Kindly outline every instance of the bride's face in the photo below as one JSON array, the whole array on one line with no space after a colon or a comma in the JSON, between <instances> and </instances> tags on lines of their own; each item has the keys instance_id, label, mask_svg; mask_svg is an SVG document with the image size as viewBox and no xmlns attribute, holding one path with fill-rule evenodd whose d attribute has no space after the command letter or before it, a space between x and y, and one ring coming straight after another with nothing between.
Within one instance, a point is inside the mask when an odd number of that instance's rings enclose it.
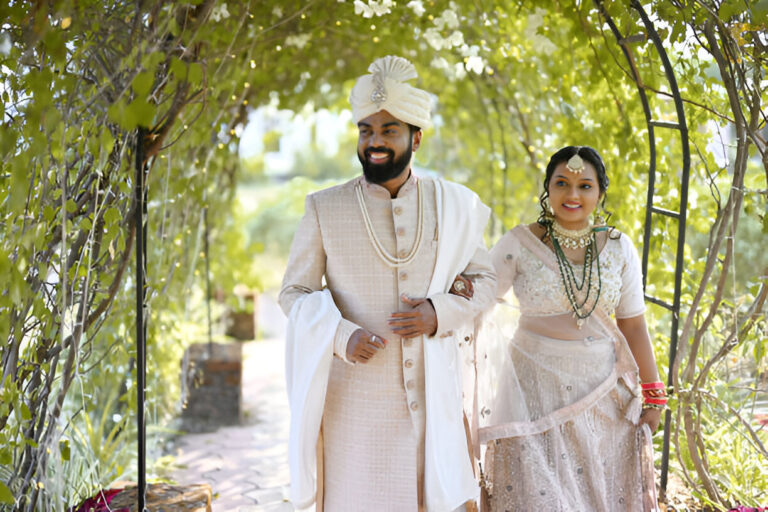
<instances>
[{"instance_id":1,"label":"bride's face","mask_svg":"<svg viewBox=\"0 0 768 512\"><path fill-rule=\"evenodd\" d=\"M587 226L591 215L597 206L600 199L600 191L596 171L591 163L584 161L584 167L581 173L575 173L568 169L566 161L561 163L555 168L548 186L549 202L553 210L555 217L559 224L568 229L578 230Z\"/></svg>"}]
</instances>

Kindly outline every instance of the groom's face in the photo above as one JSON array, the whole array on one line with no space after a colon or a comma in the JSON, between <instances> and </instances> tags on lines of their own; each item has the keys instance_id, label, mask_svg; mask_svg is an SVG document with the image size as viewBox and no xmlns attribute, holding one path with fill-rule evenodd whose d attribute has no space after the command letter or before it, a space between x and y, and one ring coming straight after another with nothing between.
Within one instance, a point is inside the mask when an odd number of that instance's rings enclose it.
<instances>
[{"instance_id":1,"label":"groom's face","mask_svg":"<svg viewBox=\"0 0 768 512\"><path fill-rule=\"evenodd\" d=\"M362 165L365 177L369 182L380 184L395 178L410 170L411 159L413 152L417 149L420 142L421 130L412 130L408 124L399 120L386 111L382 110L363 119L358 124L359 133L358 146L358 157Z\"/></svg>"}]
</instances>

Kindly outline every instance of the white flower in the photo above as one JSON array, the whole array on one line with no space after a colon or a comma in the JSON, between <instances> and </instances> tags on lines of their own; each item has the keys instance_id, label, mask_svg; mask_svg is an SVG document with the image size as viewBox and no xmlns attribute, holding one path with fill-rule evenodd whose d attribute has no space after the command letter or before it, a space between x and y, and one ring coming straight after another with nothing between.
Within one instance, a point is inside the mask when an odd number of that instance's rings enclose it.
<instances>
[{"instance_id":1,"label":"white flower","mask_svg":"<svg viewBox=\"0 0 768 512\"><path fill-rule=\"evenodd\" d=\"M310 34L300 34L298 35L290 35L286 37L285 42L286 46L293 46L301 50L308 42L311 38Z\"/></svg>"},{"instance_id":2,"label":"white flower","mask_svg":"<svg viewBox=\"0 0 768 512\"><path fill-rule=\"evenodd\" d=\"M229 14L228 9L226 2L221 4L217 5L211 10L210 18L214 21L217 22L230 16L230 12Z\"/></svg>"},{"instance_id":3,"label":"white flower","mask_svg":"<svg viewBox=\"0 0 768 512\"><path fill-rule=\"evenodd\" d=\"M469 57L478 56L479 52L479 46L475 45L469 46L465 44L459 50L460 54L464 57Z\"/></svg>"},{"instance_id":4,"label":"white flower","mask_svg":"<svg viewBox=\"0 0 768 512\"><path fill-rule=\"evenodd\" d=\"M429 66L436 69L447 70L451 67L447 60L443 57L434 57Z\"/></svg>"},{"instance_id":5,"label":"white flower","mask_svg":"<svg viewBox=\"0 0 768 512\"><path fill-rule=\"evenodd\" d=\"M411 8L416 16L421 16L425 13L425 9L421 0L411 0L407 5L407 7Z\"/></svg>"},{"instance_id":6,"label":"white flower","mask_svg":"<svg viewBox=\"0 0 768 512\"><path fill-rule=\"evenodd\" d=\"M284 17L283 16L283 11L281 7L279 6L275 6L272 11L272 13L273 17L280 18Z\"/></svg>"},{"instance_id":7,"label":"white flower","mask_svg":"<svg viewBox=\"0 0 768 512\"><path fill-rule=\"evenodd\" d=\"M4 33L0 33L0 54L8 56L12 47L11 38L7 33L3 32Z\"/></svg>"},{"instance_id":8,"label":"white flower","mask_svg":"<svg viewBox=\"0 0 768 512\"><path fill-rule=\"evenodd\" d=\"M459 26L459 22L457 14L452 10L445 10L439 17L435 19L435 25L441 28L445 26L445 27L454 29Z\"/></svg>"},{"instance_id":9,"label":"white flower","mask_svg":"<svg viewBox=\"0 0 768 512\"><path fill-rule=\"evenodd\" d=\"M538 33L538 29L544 24L544 17L545 11L537 7L534 14L529 15L527 19L527 26L524 32L525 37L532 43L533 47L545 54L550 55L558 49L555 44L551 42L548 38Z\"/></svg>"},{"instance_id":10,"label":"white flower","mask_svg":"<svg viewBox=\"0 0 768 512\"><path fill-rule=\"evenodd\" d=\"M547 12L539 8L536 8L533 14L529 15L527 18L527 23L528 29L535 33L538 28L543 25L544 21L543 15Z\"/></svg>"},{"instance_id":11,"label":"white flower","mask_svg":"<svg viewBox=\"0 0 768 512\"><path fill-rule=\"evenodd\" d=\"M434 27L430 27L424 31L424 38L427 40L428 44L438 51L442 49L445 45L445 41L438 29Z\"/></svg>"},{"instance_id":12,"label":"white flower","mask_svg":"<svg viewBox=\"0 0 768 512\"><path fill-rule=\"evenodd\" d=\"M466 59L465 65L467 70L475 72L477 74L481 74L485 67L485 62L481 57L477 56L471 56Z\"/></svg>"},{"instance_id":13,"label":"white flower","mask_svg":"<svg viewBox=\"0 0 768 512\"><path fill-rule=\"evenodd\" d=\"M355 8L355 14L359 15L362 14L364 18L370 18L374 15L379 16L390 13L393 0L382 0L378 1L374 0L368 0L367 4L360 0L355 0L354 4Z\"/></svg>"},{"instance_id":14,"label":"white flower","mask_svg":"<svg viewBox=\"0 0 768 512\"><path fill-rule=\"evenodd\" d=\"M454 67L456 79L460 80L466 77L466 70L463 63L456 63Z\"/></svg>"},{"instance_id":15,"label":"white flower","mask_svg":"<svg viewBox=\"0 0 768 512\"><path fill-rule=\"evenodd\" d=\"M464 40L463 35L460 31L456 30L446 39L450 47L460 46L464 44Z\"/></svg>"}]
</instances>

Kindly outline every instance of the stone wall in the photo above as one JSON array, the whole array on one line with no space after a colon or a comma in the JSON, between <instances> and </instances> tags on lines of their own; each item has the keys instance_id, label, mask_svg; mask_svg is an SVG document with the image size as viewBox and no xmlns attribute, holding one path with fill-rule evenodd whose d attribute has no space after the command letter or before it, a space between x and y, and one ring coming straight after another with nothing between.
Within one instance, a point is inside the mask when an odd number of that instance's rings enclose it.
<instances>
[{"instance_id":1,"label":"stone wall","mask_svg":"<svg viewBox=\"0 0 768 512\"><path fill-rule=\"evenodd\" d=\"M215 430L221 426L240 424L242 413L242 346L238 343L193 344L186 350L182 364L182 429L191 432L207 432Z\"/></svg>"}]
</instances>

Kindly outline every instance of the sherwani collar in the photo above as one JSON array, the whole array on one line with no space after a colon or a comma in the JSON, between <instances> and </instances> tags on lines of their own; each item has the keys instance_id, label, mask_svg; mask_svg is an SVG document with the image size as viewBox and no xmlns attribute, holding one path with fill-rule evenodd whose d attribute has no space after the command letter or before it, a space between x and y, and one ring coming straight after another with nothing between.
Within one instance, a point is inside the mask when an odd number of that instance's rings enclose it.
<instances>
[{"instance_id":1,"label":"sherwani collar","mask_svg":"<svg viewBox=\"0 0 768 512\"><path fill-rule=\"evenodd\" d=\"M363 190L365 194L376 198L396 199L406 197L416 192L418 179L411 169L410 176L398 191L397 195L393 198L391 198L389 191L384 186L368 182L363 175L357 179L362 185Z\"/></svg>"}]
</instances>

